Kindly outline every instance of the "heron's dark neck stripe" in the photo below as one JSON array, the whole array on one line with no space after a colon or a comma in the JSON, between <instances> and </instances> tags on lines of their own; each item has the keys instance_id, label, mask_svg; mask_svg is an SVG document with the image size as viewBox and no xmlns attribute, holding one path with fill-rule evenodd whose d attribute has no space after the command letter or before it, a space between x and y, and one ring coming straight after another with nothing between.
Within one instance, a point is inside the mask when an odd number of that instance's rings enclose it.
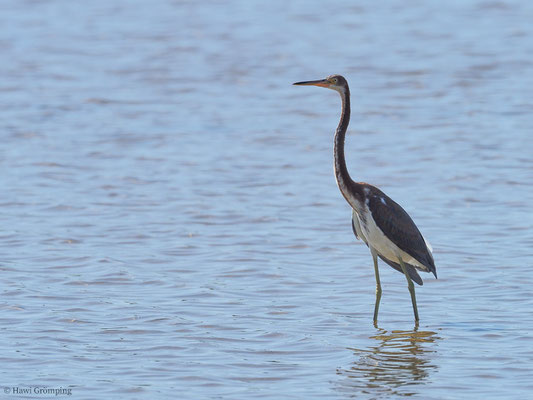
<instances>
[{"instance_id":1,"label":"heron's dark neck stripe","mask_svg":"<svg viewBox=\"0 0 533 400\"><path fill-rule=\"evenodd\" d=\"M342 194L349 203L354 206L349 198L358 197L360 201L362 192L358 186L351 178L347 169L344 151L345 139L346 133L350 119L351 108L350 107L350 94L349 89L347 86L345 92L340 92L342 103L342 108L340 121L336 131L334 142L334 162L336 179Z\"/></svg>"}]
</instances>

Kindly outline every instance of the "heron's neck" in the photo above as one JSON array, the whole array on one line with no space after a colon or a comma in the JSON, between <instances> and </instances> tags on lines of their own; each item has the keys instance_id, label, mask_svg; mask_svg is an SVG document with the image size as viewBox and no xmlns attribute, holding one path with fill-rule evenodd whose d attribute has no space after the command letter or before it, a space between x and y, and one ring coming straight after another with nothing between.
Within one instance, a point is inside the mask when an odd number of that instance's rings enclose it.
<instances>
[{"instance_id":1,"label":"heron's neck","mask_svg":"<svg viewBox=\"0 0 533 400\"><path fill-rule=\"evenodd\" d=\"M349 88L344 92L340 92L342 103L342 109L340 121L335 134L334 143L334 166L336 179L340 190L344 197L350 204L352 203L351 199L353 195L350 190L354 183L348 172L345 159L344 149L346 133L350 118L350 97Z\"/></svg>"}]
</instances>

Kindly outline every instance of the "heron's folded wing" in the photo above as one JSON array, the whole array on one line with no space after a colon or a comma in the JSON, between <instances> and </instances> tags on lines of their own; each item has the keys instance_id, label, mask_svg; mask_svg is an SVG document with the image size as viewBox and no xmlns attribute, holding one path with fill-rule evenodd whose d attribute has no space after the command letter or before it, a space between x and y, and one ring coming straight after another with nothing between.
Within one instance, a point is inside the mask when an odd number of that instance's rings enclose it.
<instances>
[{"instance_id":1,"label":"heron's folded wing","mask_svg":"<svg viewBox=\"0 0 533 400\"><path fill-rule=\"evenodd\" d=\"M402 250L427 268L427 270L437 275L432 255L423 237L414 222L404 209L378 189L374 188L373 194L369 198L369 202L368 206L372 213L372 217L379 228L388 238Z\"/></svg>"}]
</instances>

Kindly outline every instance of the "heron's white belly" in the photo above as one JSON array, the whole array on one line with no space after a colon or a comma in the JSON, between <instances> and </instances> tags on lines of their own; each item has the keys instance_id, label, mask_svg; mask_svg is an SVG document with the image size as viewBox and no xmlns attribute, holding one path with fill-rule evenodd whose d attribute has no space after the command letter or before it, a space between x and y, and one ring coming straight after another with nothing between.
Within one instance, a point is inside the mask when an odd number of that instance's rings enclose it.
<instances>
[{"instance_id":1,"label":"heron's white belly","mask_svg":"<svg viewBox=\"0 0 533 400\"><path fill-rule=\"evenodd\" d=\"M362 218L360 218L358 213L356 212L362 239L384 257L394 262L399 263L399 257L401 256L402 260L407 263L421 268L425 271L427 268L397 246L387 237L375 223L368 209L366 207L363 211L366 215Z\"/></svg>"}]
</instances>

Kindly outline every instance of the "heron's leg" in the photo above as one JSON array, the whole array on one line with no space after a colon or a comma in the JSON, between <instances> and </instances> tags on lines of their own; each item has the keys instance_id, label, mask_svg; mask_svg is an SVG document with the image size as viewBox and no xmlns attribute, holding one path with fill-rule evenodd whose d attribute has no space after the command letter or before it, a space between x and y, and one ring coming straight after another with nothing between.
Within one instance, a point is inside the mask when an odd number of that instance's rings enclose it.
<instances>
[{"instance_id":1,"label":"heron's leg","mask_svg":"<svg viewBox=\"0 0 533 400\"><path fill-rule=\"evenodd\" d=\"M378 267L378 263L377 254L375 250L372 247L370 248L373 259L375 273L376 283L376 297L374 313L374 323L377 323L377 319L378 315L379 307L382 291L381 287Z\"/></svg>"},{"instance_id":2,"label":"heron's leg","mask_svg":"<svg viewBox=\"0 0 533 400\"><path fill-rule=\"evenodd\" d=\"M408 273L407 268L401 257L399 257L399 261L403 272L406 277L408 284L408 288L410 293L415 317L415 321L419 321L419 319L416 300L415 290L414 285Z\"/></svg>"}]
</instances>

